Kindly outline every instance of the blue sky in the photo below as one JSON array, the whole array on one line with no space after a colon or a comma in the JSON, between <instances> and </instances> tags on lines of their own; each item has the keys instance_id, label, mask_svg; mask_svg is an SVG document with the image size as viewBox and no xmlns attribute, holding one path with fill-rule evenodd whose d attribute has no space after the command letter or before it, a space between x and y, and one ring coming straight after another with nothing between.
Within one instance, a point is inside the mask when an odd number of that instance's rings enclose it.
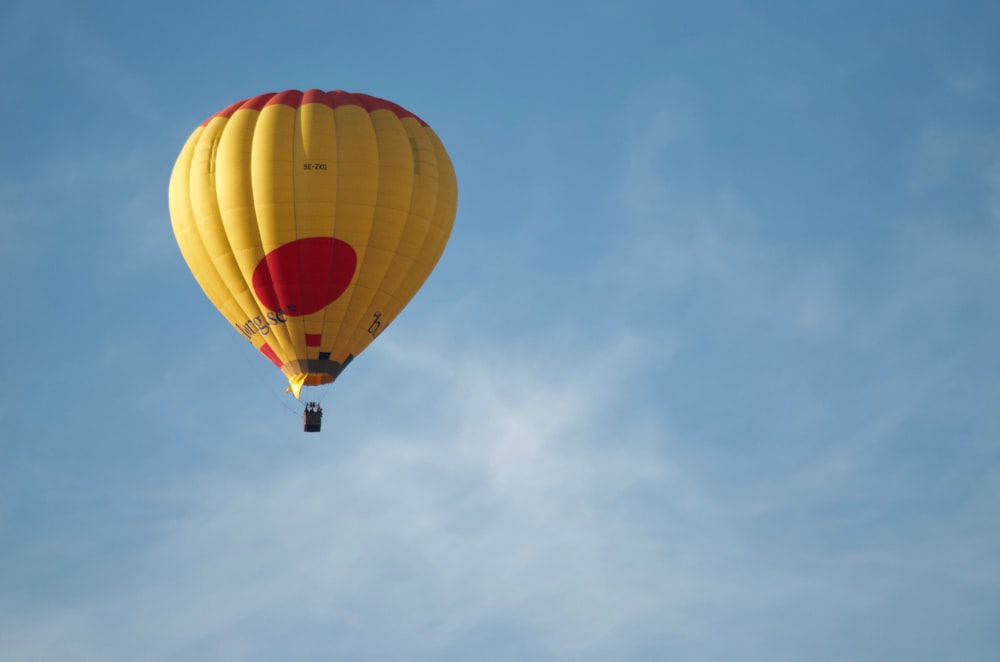
<instances>
[{"instance_id":1,"label":"blue sky","mask_svg":"<svg viewBox=\"0 0 1000 662\"><path fill-rule=\"evenodd\" d=\"M992 2L524 2L258 2L84 3L9 0L0 7L0 274L5 316L0 333L0 650L4 660L668 660L674 662L997 660L1000 650L1000 355L1000 8ZM282 376L219 317L186 270L170 231L166 184L181 143L199 122L233 101L269 91L312 87L360 91L396 101L430 122L451 152L459 182L459 208L453 237L437 269L403 315L326 391L324 433L305 436Z\"/></svg>"}]
</instances>

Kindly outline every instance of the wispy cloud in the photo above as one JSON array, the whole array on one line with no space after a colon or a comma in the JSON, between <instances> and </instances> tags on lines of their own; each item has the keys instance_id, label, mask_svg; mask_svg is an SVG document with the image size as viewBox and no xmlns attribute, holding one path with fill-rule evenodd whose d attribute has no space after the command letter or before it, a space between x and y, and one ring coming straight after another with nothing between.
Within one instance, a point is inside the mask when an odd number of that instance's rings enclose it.
<instances>
[{"instance_id":1,"label":"wispy cloud","mask_svg":"<svg viewBox=\"0 0 1000 662\"><path fill-rule=\"evenodd\" d=\"M765 318L787 333L822 336L836 331L844 322L840 276L841 267L833 255L796 256L761 238L762 220L741 193L722 182L703 181L687 192L682 185L671 185L669 173L684 172L685 161L695 149L700 131L691 102L672 94L647 95L640 95L647 115L632 111L628 162L620 190L620 202L632 227L616 253L609 257L607 270L629 290L642 290L659 298L682 290L704 292L708 297L721 298L729 313L742 318Z\"/></svg>"},{"instance_id":2,"label":"wispy cloud","mask_svg":"<svg viewBox=\"0 0 1000 662\"><path fill-rule=\"evenodd\" d=\"M287 469L262 480L222 474L183 487L185 514L174 522L164 522L144 559L120 585L75 610L45 615L44 637L53 652L95 633L93 657L113 651L137 654L146 646L166 651L218 636L253 636L240 625L258 612L292 609L331 622L349 618L353 609L376 610L395 627L422 633L413 644L426 649L451 645L471 629L506 620L538 632L552 651L570 653L588 650L615 636L659 600L642 578L659 555L658 544L639 524L618 516L630 493L671 476L679 497L673 505L685 521L697 520L702 498L680 470L663 465L630 427L609 427L604 401L628 375L640 348L628 338L598 352L591 363L577 367L543 361L527 363L502 357L386 343L385 352L397 371L423 375L420 388L439 388L431 404L452 429L385 431L346 454L323 448ZM29 620L6 634L8 650L23 651L39 646L40 625ZM116 633L109 630L112 620L124 624Z\"/></svg>"},{"instance_id":3,"label":"wispy cloud","mask_svg":"<svg viewBox=\"0 0 1000 662\"><path fill-rule=\"evenodd\" d=\"M914 392L910 407L895 412L877 405L844 444L809 453L801 449L776 462L774 452L793 449L792 439L729 458L668 425L669 414L630 404L650 339L626 333L598 346L551 347L519 356L482 343L428 342L383 337L353 388L328 415L331 436L312 447L292 444L301 454L264 472L218 467L176 479L164 495L173 514L150 524L150 538L125 561L109 586L55 606L4 607L4 649L23 659L236 659L279 655L285 644L262 624L291 623L296 636L318 641L326 655L464 659L475 640L503 641L504 628L513 628L535 659L605 658L658 649L688 660L711 655L733 659L839 659L834 646L841 627L863 635L865 615L904 607L909 585L934 569L937 582L952 582L967 574L998 582L987 561L995 534L962 545L935 539L901 550L940 518L892 519L911 486L886 477L880 451L923 400ZM965 536L969 521L997 498L995 480L958 509L952 533ZM372 422L350 400L383 396L396 417ZM479 649L482 659L507 659L510 649L499 643ZM960 559L975 560L975 569L949 571L939 565ZM178 409L175 403L152 417L165 423ZM889 652L914 651L898 642L883 642ZM905 542L883 537L888 526Z\"/></svg>"}]
</instances>

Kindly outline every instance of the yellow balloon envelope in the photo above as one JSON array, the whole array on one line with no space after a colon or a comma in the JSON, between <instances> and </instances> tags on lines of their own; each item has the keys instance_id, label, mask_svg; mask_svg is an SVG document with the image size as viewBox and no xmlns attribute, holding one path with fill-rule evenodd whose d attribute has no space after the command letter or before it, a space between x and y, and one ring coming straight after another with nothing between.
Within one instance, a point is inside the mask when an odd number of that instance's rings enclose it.
<instances>
[{"instance_id":1,"label":"yellow balloon envelope","mask_svg":"<svg viewBox=\"0 0 1000 662\"><path fill-rule=\"evenodd\" d=\"M263 94L231 105L205 121L188 138L174 166L168 191L173 230L183 256L205 294L239 333L284 372L297 398L303 385L328 384L393 321L426 280L442 254L452 228L457 204L457 184L452 164L439 138L421 118L391 102L364 94L315 90Z\"/></svg>"}]
</instances>

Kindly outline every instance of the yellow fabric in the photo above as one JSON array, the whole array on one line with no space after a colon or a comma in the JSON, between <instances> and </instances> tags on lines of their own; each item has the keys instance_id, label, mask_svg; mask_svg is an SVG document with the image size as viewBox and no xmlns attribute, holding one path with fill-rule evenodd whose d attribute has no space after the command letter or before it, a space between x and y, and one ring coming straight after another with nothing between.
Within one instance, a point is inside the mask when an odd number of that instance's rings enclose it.
<instances>
[{"instance_id":1,"label":"yellow fabric","mask_svg":"<svg viewBox=\"0 0 1000 662\"><path fill-rule=\"evenodd\" d=\"M317 386L330 383L334 380L326 375L319 374L297 373L289 378L289 385L286 390L293 393L296 398L300 398L301 390L304 386Z\"/></svg>"},{"instance_id":2,"label":"yellow fabric","mask_svg":"<svg viewBox=\"0 0 1000 662\"><path fill-rule=\"evenodd\" d=\"M420 120L397 107L363 108L372 97L322 97L323 102L307 102L324 94L311 90L302 100L264 103L259 96L230 113L221 113L195 129L180 152L170 180L169 199L173 229L183 257L206 295L235 329L284 371L289 380L289 390L299 397L302 386L333 382L340 370L392 322L418 290L439 260L452 229L457 203L457 186L452 164L436 134ZM339 286L322 266L312 276L308 266L288 267L289 256L304 255L337 242L328 272L347 269L352 251L357 265ZM307 302L342 285L343 292L314 311L299 303L296 310L281 310L273 301ZM276 281L271 295L253 278L264 270Z\"/></svg>"},{"instance_id":3,"label":"yellow fabric","mask_svg":"<svg viewBox=\"0 0 1000 662\"><path fill-rule=\"evenodd\" d=\"M307 375L308 374L300 373L289 378L289 385L286 391L292 392L296 398L300 398L302 387L304 386Z\"/></svg>"}]
</instances>

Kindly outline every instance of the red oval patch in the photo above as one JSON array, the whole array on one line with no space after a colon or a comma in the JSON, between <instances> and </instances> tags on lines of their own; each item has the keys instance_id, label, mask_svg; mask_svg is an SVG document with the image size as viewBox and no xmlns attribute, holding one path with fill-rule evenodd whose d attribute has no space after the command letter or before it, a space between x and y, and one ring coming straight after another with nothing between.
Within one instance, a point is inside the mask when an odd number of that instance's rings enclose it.
<instances>
[{"instance_id":1,"label":"red oval patch","mask_svg":"<svg viewBox=\"0 0 1000 662\"><path fill-rule=\"evenodd\" d=\"M266 308L275 311L280 311L289 316L302 316L317 312L338 299L349 286L357 267L357 256L355 251L347 242L331 237L314 237L294 241L283 245L267 254L254 269L252 284L257 297Z\"/></svg>"}]
</instances>

